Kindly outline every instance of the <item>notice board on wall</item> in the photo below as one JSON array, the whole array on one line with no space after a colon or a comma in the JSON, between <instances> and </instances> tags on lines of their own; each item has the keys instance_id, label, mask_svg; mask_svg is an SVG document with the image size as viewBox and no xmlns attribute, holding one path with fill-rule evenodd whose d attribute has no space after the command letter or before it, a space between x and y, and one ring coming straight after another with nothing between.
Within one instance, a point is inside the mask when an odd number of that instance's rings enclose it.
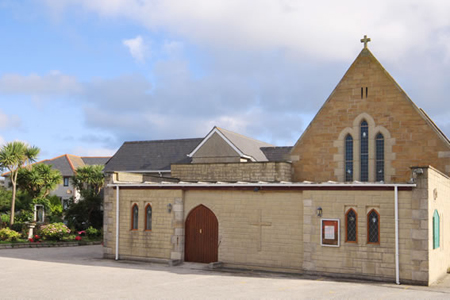
<instances>
[{"instance_id":1,"label":"notice board on wall","mask_svg":"<svg viewBox=\"0 0 450 300\"><path fill-rule=\"evenodd\" d=\"M322 219L320 220L321 228L321 245L323 246L338 247L340 246L340 220L338 219Z\"/></svg>"}]
</instances>

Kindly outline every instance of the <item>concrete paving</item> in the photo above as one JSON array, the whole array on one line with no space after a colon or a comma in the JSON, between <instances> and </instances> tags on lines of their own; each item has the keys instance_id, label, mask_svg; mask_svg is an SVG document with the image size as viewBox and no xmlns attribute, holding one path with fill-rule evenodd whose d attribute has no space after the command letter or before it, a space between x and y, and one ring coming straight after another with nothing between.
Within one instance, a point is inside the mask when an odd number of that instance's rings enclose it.
<instances>
[{"instance_id":1,"label":"concrete paving","mask_svg":"<svg viewBox=\"0 0 450 300\"><path fill-rule=\"evenodd\" d=\"M338 281L320 277L313 277L250 272L211 271L203 264L186 263L181 266L171 267L159 264L108 260L102 259L102 246L82 246L84 247L19 249L0 250L0 299L450 299L450 276L445 277L439 284L429 287L361 282Z\"/></svg>"}]
</instances>

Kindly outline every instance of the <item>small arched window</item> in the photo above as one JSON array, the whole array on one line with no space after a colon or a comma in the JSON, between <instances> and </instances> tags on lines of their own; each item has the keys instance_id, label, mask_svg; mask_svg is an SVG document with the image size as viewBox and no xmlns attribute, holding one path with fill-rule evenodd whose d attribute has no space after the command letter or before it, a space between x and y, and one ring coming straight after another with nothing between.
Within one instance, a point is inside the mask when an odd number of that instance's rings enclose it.
<instances>
[{"instance_id":1,"label":"small arched window","mask_svg":"<svg viewBox=\"0 0 450 300\"><path fill-rule=\"evenodd\" d=\"M383 134L379 133L376 137L376 181L384 181L384 138Z\"/></svg>"},{"instance_id":2,"label":"small arched window","mask_svg":"<svg viewBox=\"0 0 450 300\"><path fill-rule=\"evenodd\" d=\"M433 216L433 249L436 249L440 247L440 218L439 214L437 210L435 210Z\"/></svg>"},{"instance_id":3,"label":"small arched window","mask_svg":"<svg viewBox=\"0 0 450 300\"><path fill-rule=\"evenodd\" d=\"M357 243L357 214L354 209L353 210L352 208L347 211L346 216L346 242L350 242Z\"/></svg>"},{"instance_id":4,"label":"small arched window","mask_svg":"<svg viewBox=\"0 0 450 300\"><path fill-rule=\"evenodd\" d=\"M369 244L379 244L380 242L380 236L379 238L380 230L380 216L376 210L374 209L373 209L368 213L367 218L367 240Z\"/></svg>"},{"instance_id":5,"label":"small arched window","mask_svg":"<svg viewBox=\"0 0 450 300\"><path fill-rule=\"evenodd\" d=\"M348 181L353 181L353 139L352 137L349 133L346 137L345 146L345 180Z\"/></svg>"},{"instance_id":6,"label":"small arched window","mask_svg":"<svg viewBox=\"0 0 450 300\"><path fill-rule=\"evenodd\" d=\"M152 206L149 204L148 204L145 209L145 230L151 231L152 229Z\"/></svg>"},{"instance_id":7,"label":"small arched window","mask_svg":"<svg viewBox=\"0 0 450 300\"><path fill-rule=\"evenodd\" d=\"M131 215L131 230L137 230L138 228L138 217L139 211L137 203L132 206Z\"/></svg>"},{"instance_id":8,"label":"small arched window","mask_svg":"<svg viewBox=\"0 0 450 300\"><path fill-rule=\"evenodd\" d=\"M368 124L365 120L361 122L360 129L360 133L361 137L360 142L360 181L364 182L368 181L368 160L369 150L368 143L369 129Z\"/></svg>"}]
</instances>

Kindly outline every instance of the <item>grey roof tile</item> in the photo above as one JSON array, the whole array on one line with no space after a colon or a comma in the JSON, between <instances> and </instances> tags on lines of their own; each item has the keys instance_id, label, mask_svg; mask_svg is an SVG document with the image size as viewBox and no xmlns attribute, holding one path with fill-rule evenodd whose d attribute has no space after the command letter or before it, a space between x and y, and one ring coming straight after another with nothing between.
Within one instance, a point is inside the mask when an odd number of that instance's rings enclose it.
<instances>
[{"instance_id":1,"label":"grey roof tile","mask_svg":"<svg viewBox=\"0 0 450 300\"><path fill-rule=\"evenodd\" d=\"M253 157L257 161L267 161L266 157L260 148L263 147L273 147L273 145L264 142L248 137L242 135L237 133L220 128L216 127L220 132L244 154Z\"/></svg>"},{"instance_id":2,"label":"grey roof tile","mask_svg":"<svg viewBox=\"0 0 450 300\"><path fill-rule=\"evenodd\" d=\"M173 163L190 163L192 159L186 156L204 139L200 138L195 138L191 139L160 140L150 141L125 142L110 160L105 164L105 172L122 171L149 171L170 170L170 165Z\"/></svg>"}]
</instances>

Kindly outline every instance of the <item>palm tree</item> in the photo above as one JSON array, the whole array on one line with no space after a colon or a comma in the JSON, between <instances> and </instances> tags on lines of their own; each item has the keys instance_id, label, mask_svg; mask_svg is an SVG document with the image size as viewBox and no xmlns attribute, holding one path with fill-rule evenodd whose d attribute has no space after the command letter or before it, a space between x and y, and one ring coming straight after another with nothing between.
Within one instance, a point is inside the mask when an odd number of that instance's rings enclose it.
<instances>
[{"instance_id":1,"label":"palm tree","mask_svg":"<svg viewBox=\"0 0 450 300\"><path fill-rule=\"evenodd\" d=\"M42 163L40 164L34 164L30 169L24 168L20 169L17 179L17 184L19 189L27 191L27 192L33 199L38 198L44 198L48 196L50 192L56 188L58 184L62 184L62 177L60 171L52 168L53 166Z\"/></svg>"},{"instance_id":2,"label":"palm tree","mask_svg":"<svg viewBox=\"0 0 450 300\"><path fill-rule=\"evenodd\" d=\"M15 203L17 178L19 169L29 165L36 160L39 153L40 149L34 146L30 146L23 142L17 141L9 142L0 149L0 168L9 170L10 174L10 178L12 185L12 193L11 210L10 225L14 224Z\"/></svg>"},{"instance_id":3,"label":"palm tree","mask_svg":"<svg viewBox=\"0 0 450 300\"><path fill-rule=\"evenodd\" d=\"M105 179L103 172L104 166L102 165L85 165L87 166L78 167L76 170L75 175L72 179L73 185L79 190L83 197L94 196L98 196L100 192L104 185Z\"/></svg>"}]
</instances>

